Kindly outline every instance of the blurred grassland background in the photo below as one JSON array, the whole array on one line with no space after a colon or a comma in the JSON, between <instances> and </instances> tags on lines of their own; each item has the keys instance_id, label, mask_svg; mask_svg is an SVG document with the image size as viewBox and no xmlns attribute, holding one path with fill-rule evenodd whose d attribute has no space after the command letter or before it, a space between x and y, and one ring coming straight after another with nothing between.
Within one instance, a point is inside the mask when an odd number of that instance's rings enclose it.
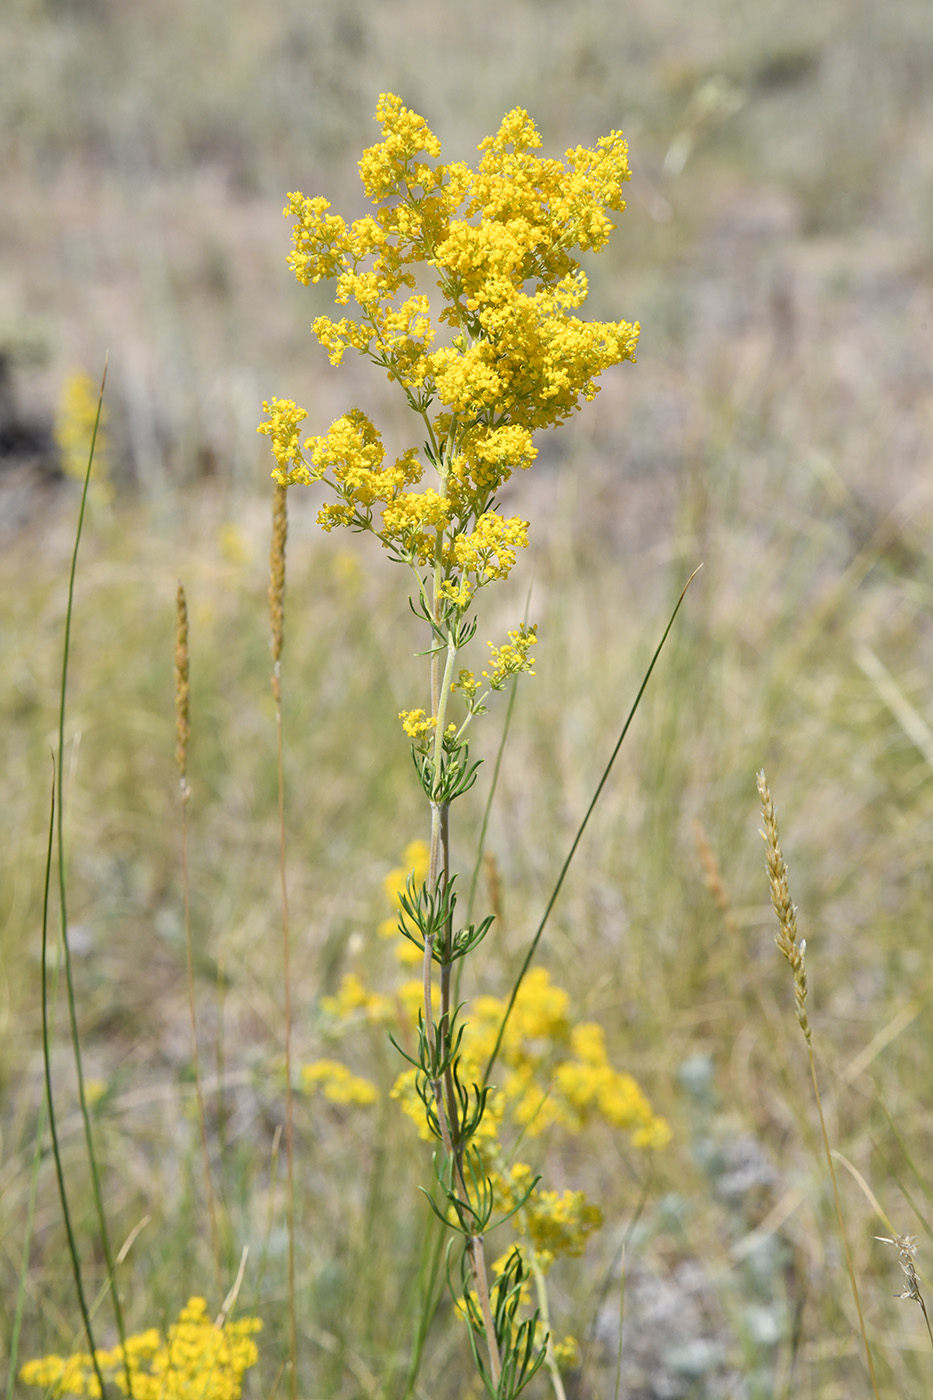
<instances>
[{"instance_id":1,"label":"blurred grassland background","mask_svg":"<svg viewBox=\"0 0 933 1400\"><path fill-rule=\"evenodd\" d=\"M111 500L93 496L79 577L67 737L70 909L87 1071L103 1092L95 1107L115 1240L148 1220L124 1267L131 1325L160 1325L213 1283L190 1085L172 697L175 580L185 580L192 616L191 856L198 992L231 1279L243 1244L252 1250L239 1307L265 1318L264 1359L248 1393L270 1395L285 1337L283 1200L272 1149L282 1103L274 742L265 606L270 457L255 429L263 397L294 396L315 433L354 403L373 413L392 452L410 444L403 408L371 366L329 366L307 330L328 292L300 288L286 268L285 191L325 194L348 217L364 211L354 162L379 133L371 118L379 92L397 91L440 135L446 159L467 159L510 107L528 108L551 155L621 127L631 146L630 204L606 253L590 261L589 317L641 320L639 365L609 372L597 401L549 441L506 503L532 521L532 549L485 611L479 636L497 638L528 609L541 630L536 678L523 683L492 821L482 899L501 915L480 962L483 989L507 988L680 586L704 562L551 924L542 959L674 1126L674 1144L650 1167L606 1134L540 1161L552 1186L585 1188L606 1213L603 1233L553 1278L558 1325L589 1345L590 1365L571 1393L607 1395L618 1329L618 1247L627 1240L623 1394L630 1397L845 1397L867 1393L787 972L774 948L754 777L768 769L809 955L811 1011L833 1142L866 1178L899 1231L920 1237L920 1277L933 1278L933 1031L930 938L933 901L933 470L933 7L922 0L688 1L474 0L469 5L269 0L5 0L0 30L0 1361L11 1330L41 1079L38 996L41 883L75 483L61 479L51 430L55 406L75 369L98 375L107 349ZM364 540L318 534L313 492L293 491L284 682L298 1058L325 1052L318 1002L351 969L373 977L383 878L424 825L396 710L425 702L405 579ZM416 1260L409 1227L430 1167L393 1106L342 1111L306 1102L300 1107L303 1352L308 1395L381 1395ZM846 1172L842 1192L884 1396L928 1394L931 1359L919 1309L905 1302L887 1231ZM50 1162L43 1161L21 1355L67 1349L77 1324ZM64 1036L55 1059L80 1222L91 1220ZM333 1050L389 1088L397 1065L379 1035L356 1035ZM458 1354L440 1326L425 1365L427 1394L460 1396ZM491 763L454 836L466 865ZM478 747L491 759L505 707L488 719Z\"/></svg>"}]
</instances>

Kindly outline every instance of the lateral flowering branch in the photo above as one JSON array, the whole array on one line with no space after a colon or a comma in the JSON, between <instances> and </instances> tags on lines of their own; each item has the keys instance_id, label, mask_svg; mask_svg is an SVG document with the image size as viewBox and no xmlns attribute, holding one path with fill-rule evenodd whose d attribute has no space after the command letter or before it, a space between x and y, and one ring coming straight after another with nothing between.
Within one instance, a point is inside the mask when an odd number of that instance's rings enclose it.
<instances>
[{"instance_id":1,"label":"lateral flowering branch","mask_svg":"<svg viewBox=\"0 0 933 1400\"><path fill-rule=\"evenodd\" d=\"M629 175L627 146L620 131L567 151L563 161L540 157L541 137L527 112L516 107L479 147L479 164L442 163L440 143L425 121L391 94L382 94L376 109L383 139L362 153L358 172L374 211L348 224L323 197L291 192L284 212L294 220L290 267L303 285L331 280L338 316L317 316L311 329L335 366L349 349L368 358L398 386L419 422L419 441L389 462L375 423L357 407L345 412L323 436L302 437L307 411L288 398L263 403L267 417L257 430L271 439L275 480L282 486L321 484L328 494L316 517L323 530L345 527L375 535L391 558L412 571L411 608L430 630L430 705L405 709L399 715L431 813L430 855L423 896L410 889L401 903L405 936L423 955L423 997L413 1075L424 1124L441 1146L437 1176L446 1202L440 1213L464 1236L464 1308L482 1377L494 1400L512 1400L545 1360L534 1319L515 1323L524 1270L518 1253L490 1288L481 1238L498 1214L514 1212L516 1195L495 1205L497 1184L474 1143L482 1135L487 1096L463 1075L463 1023L451 995L451 966L480 942L491 920L456 931L449 854L449 808L474 782L478 765L470 757L465 735L489 695L533 668L537 629L525 623L494 645L479 677L457 661L475 633L474 601L481 589L508 576L528 541L528 522L499 510L499 494L513 473L533 466L535 432L558 426L598 392L597 380L606 368L634 358L640 326L627 322L584 321L577 313L587 297L587 281L577 254L602 250L625 203L621 193ZM435 314L424 280L437 286L441 309ZM461 719L449 714L456 695Z\"/></svg>"}]
</instances>

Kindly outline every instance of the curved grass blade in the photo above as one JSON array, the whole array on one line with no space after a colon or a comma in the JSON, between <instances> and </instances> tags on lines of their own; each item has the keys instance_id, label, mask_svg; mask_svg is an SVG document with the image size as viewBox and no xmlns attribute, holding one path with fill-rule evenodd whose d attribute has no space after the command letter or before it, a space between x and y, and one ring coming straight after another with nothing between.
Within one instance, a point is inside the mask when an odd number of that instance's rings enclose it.
<instances>
[{"instance_id":1,"label":"curved grass blade","mask_svg":"<svg viewBox=\"0 0 933 1400\"><path fill-rule=\"evenodd\" d=\"M48 993L48 909L52 862L53 839L57 814L56 785L59 770L53 759L53 781L50 808L49 834L44 885L41 954L41 999L43 1056L46 1098L51 1142L67 1240L79 1305L93 1366L102 1397L106 1394L96 1352L89 1310L84 1289L80 1262L70 1213L57 1129L51 1074L50 1039Z\"/></svg>"},{"instance_id":2,"label":"curved grass blade","mask_svg":"<svg viewBox=\"0 0 933 1400\"><path fill-rule=\"evenodd\" d=\"M78 1089L78 1095L98 1226L113 1302L116 1325L123 1353L127 1393L132 1400L132 1381L125 1349L126 1337L122 1309L116 1284L114 1261L106 1219L85 1087L68 932L63 827L63 786L64 738L67 682L77 563L96 444L102 411L107 368L105 361L87 466L83 486L70 571L64 633L58 728L58 759L55 773L56 795L55 808L60 919L69 1020ZM63 1209L68 1220L64 1181L59 1165L59 1183ZM51 1114L51 1081L47 1074L47 1089ZM102 1385L101 1395L107 1394Z\"/></svg>"},{"instance_id":3,"label":"curved grass blade","mask_svg":"<svg viewBox=\"0 0 933 1400\"><path fill-rule=\"evenodd\" d=\"M505 1030L523 980L529 969L575 853L608 778L648 684L649 680L691 583L703 565L699 565L690 576L679 597L645 674L616 744L607 763L568 852L555 885L517 977L501 1022L495 1043L484 1073L483 1086L487 1086L500 1049Z\"/></svg>"}]
</instances>

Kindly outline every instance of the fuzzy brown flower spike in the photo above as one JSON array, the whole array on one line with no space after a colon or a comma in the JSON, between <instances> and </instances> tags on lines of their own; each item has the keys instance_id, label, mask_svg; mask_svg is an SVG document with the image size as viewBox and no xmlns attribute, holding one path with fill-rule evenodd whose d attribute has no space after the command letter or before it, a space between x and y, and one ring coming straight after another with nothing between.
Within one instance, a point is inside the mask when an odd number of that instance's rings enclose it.
<instances>
[{"instance_id":1,"label":"fuzzy brown flower spike","mask_svg":"<svg viewBox=\"0 0 933 1400\"><path fill-rule=\"evenodd\" d=\"M176 599L176 637L175 660L176 742L175 756L180 775L180 782L183 801L187 801L189 791L186 777L188 744L190 735L189 694L188 615L184 589L179 581Z\"/></svg>"},{"instance_id":2,"label":"fuzzy brown flower spike","mask_svg":"<svg viewBox=\"0 0 933 1400\"><path fill-rule=\"evenodd\" d=\"M286 488L278 483L275 488L273 502L273 527L270 552L270 568L269 599L271 640L274 668L273 684L278 702L278 686L284 631L285 573L285 553L287 533L287 519Z\"/></svg>"},{"instance_id":3,"label":"fuzzy brown flower spike","mask_svg":"<svg viewBox=\"0 0 933 1400\"><path fill-rule=\"evenodd\" d=\"M772 799L763 770L756 777L762 804L763 827L761 834L766 843L767 855L766 861L773 907L779 923L779 931L774 940L793 970L795 986L795 1008L798 1021L809 1043L811 1035L806 1009L807 981L805 962L806 941L798 938L796 912L789 893L787 867L781 851L777 822Z\"/></svg>"}]
</instances>

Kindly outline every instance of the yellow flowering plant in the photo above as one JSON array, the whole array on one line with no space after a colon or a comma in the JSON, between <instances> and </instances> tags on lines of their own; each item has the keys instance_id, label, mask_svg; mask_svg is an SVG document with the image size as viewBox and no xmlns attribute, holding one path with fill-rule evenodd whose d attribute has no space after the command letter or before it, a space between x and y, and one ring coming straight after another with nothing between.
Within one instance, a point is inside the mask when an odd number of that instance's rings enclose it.
<instances>
[{"instance_id":1,"label":"yellow flowering plant","mask_svg":"<svg viewBox=\"0 0 933 1400\"><path fill-rule=\"evenodd\" d=\"M514 109L479 147L479 164L440 163L441 145L423 118L386 93L376 107L383 139L364 152L358 170L373 212L348 224L324 198L291 193L284 213L295 220L289 265L302 284L331 281L339 315L316 317L312 330L335 366L349 349L368 358L398 387L418 421L422 442L388 462L378 428L359 408L344 413L323 436L302 436L307 412L292 400L271 399L259 431L270 438L279 486L319 484L328 494L316 517L325 531L340 527L371 534L411 574L411 607L429 632L429 703L399 714L431 816L426 869L397 890L399 927L421 963L417 1035L398 1096L418 1113L420 1128L436 1142L437 1215L463 1237L462 1272L457 1291L481 1379L494 1400L516 1397L546 1359L555 1376L556 1364L538 1315L523 1309L529 1269L518 1246L489 1275L483 1239L491 1227L525 1211L523 1233L539 1265L561 1248L575 1249L596 1222L582 1201L540 1195L531 1208L536 1179L528 1168L506 1162L490 1145L511 1091L494 1088L488 1077L513 1006L490 999L486 1019L499 1029L465 1036L466 1020L453 997L453 967L478 947L493 920L458 925L456 880L450 865L450 808L475 782L478 765L470 756L467 733L491 694L533 670L537 628L523 623L494 645L479 676L459 660L476 633L475 601L482 589L509 575L528 540L528 523L499 509L499 493L514 472L527 470L535 461L534 433L559 425L596 393L602 371L634 357L638 324L586 321L577 314L588 293L578 255L605 247L629 176L626 144L620 131L566 152L564 161L540 157L541 138L526 111ZM557 1112L581 1121L592 1108L626 1098L593 1033L557 1066L557 1091L536 1090L520 1054L505 1047L502 1066L543 1123ZM335 1001L335 1009L371 1010L362 986Z\"/></svg>"},{"instance_id":2,"label":"yellow flowering plant","mask_svg":"<svg viewBox=\"0 0 933 1400\"><path fill-rule=\"evenodd\" d=\"M192 1297L164 1336L156 1327L127 1337L125 1343L108 1350L100 1349L91 1354L76 1352L66 1358L53 1354L25 1364L19 1376L26 1385L41 1387L52 1396L101 1396L100 1380L136 1400L240 1400L245 1372L257 1363L258 1351L253 1337L263 1326L258 1318L210 1321L204 1298Z\"/></svg>"}]
</instances>

